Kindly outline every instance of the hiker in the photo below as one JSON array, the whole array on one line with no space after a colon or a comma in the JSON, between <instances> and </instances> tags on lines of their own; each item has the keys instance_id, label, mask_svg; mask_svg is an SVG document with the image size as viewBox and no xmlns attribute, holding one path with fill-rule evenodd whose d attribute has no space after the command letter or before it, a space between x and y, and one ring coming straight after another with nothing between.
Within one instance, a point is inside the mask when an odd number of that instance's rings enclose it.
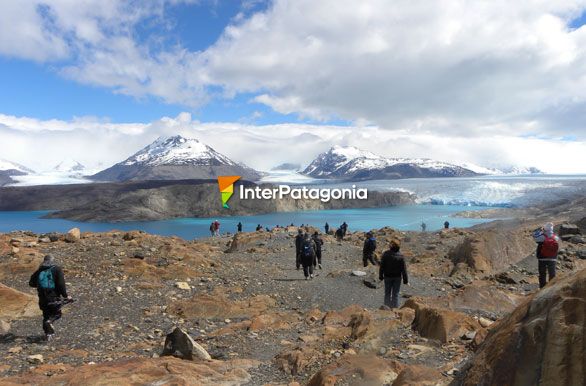
<instances>
[{"instance_id":1,"label":"hiker","mask_svg":"<svg viewBox=\"0 0 586 386\"><path fill-rule=\"evenodd\" d=\"M382 257L379 270L379 279L384 281L385 290L384 293L384 304L391 308L399 308L399 294L402 280L404 285L408 285L408 278L405 260L400 251L400 245L398 241L393 240L390 244L389 250L385 251Z\"/></svg>"},{"instance_id":2,"label":"hiker","mask_svg":"<svg viewBox=\"0 0 586 386\"><path fill-rule=\"evenodd\" d=\"M214 233L214 237L215 236L219 237L220 235L220 222L217 220L215 220L213 224Z\"/></svg>"},{"instance_id":3,"label":"hiker","mask_svg":"<svg viewBox=\"0 0 586 386\"><path fill-rule=\"evenodd\" d=\"M319 235L318 231L315 231L312 237L312 239L315 244L315 251L316 257L314 260L313 264L314 268L319 267L319 269L322 269L321 261L322 255L322 251L323 241L321 237Z\"/></svg>"},{"instance_id":4,"label":"hiker","mask_svg":"<svg viewBox=\"0 0 586 386\"><path fill-rule=\"evenodd\" d=\"M324 227L325 233L325 234L329 234L329 231L330 227L328 223L326 222Z\"/></svg>"},{"instance_id":5,"label":"hiker","mask_svg":"<svg viewBox=\"0 0 586 386\"><path fill-rule=\"evenodd\" d=\"M421 226L422 233L423 232L427 231L426 230L426 225L423 221L420 226Z\"/></svg>"},{"instance_id":6,"label":"hiker","mask_svg":"<svg viewBox=\"0 0 586 386\"><path fill-rule=\"evenodd\" d=\"M335 236L338 241L339 241L343 240L344 234L343 230L342 228L338 228L335 233Z\"/></svg>"},{"instance_id":7,"label":"hiker","mask_svg":"<svg viewBox=\"0 0 586 386\"><path fill-rule=\"evenodd\" d=\"M366 238L364 242L363 249L363 266L367 268L369 260L372 265L377 265L378 263L374 257L374 253L376 249L376 240L370 231L366 233Z\"/></svg>"},{"instance_id":8,"label":"hiker","mask_svg":"<svg viewBox=\"0 0 586 386\"><path fill-rule=\"evenodd\" d=\"M313 279L313 267L314 261L316 257L316 246L309 233L305 233L303 236L301 248L301 261L305 278L307 281L309 278Z\"/></svg>"},{"instance_id":9,"label":"hiker","mask_svg":"<svg viewBox=\"0 0 586 386\"><path fill-rule=\"evenodd\" d=\"M536 256L538 260L539 284L540 288L543 288L547 284L546 275L549 275L549 282L556 276L556 265L560 239L554 232L554 225L550 222L532 232L534 240L537 243Z\"/></svg>"},{"instance_id":10,"label":"hiker","mask_svg":"<svg viewBox=\"0 0 586 386\"><path fill-rule=\"evenodd\" d=\"M301 265L301 250L304 236L303 235L303 230L299 227L298 232L298 233L295 238L296 259L296 269L299 270Z\"/></svg>"},{"instance_id":11,"label":"hiker","mask_svg":"<svg viewBox=\"0 0 586 386\"><path fill-rule=\"evenodd\" d=\"M51 340L55 333L53 324L56 320L60 319L62 315L61 308L61 304L53 304L60 301L62 297L71 301L71 297L67 294L63 271L56 263L53 255L46 255L36 272L31 275L29 282L29 286L37 289L39 300L39 307L43 314L43 330L47 340Z\"/></svg>"},{"instance_id":12,"label":"hiker","mask_svg":"<svg viewBox=\"0 0 586 386\"><path fill-rule=\"evenodd\" d=\"M262 230L264 228L260 225L262 224L258 224L256 228L256 230L257 232Z\"/></svg>"},{"instance_id":13,"label":"hiker","mask_svg":"<svg viewBox=\"0 0 586 386\"><path fill-rule=\"evenodd\" d=\"M444 224L444 229L449 229L449 225L450 225L448 221L445 221Z\"/></svg>"},{"instance_id":14,"label":"hiker","mask_svg":"<svg viewBox=\"0 0 586 386\"><path fill-rule=\"evenodd\" d=\"M339 227L342 228L343 233L343 237L345 237L347 232L348 226L348 224L344 221L342 225Z\"/></svg>"},{"instance_id":15,"label":"hiker","mask_svg":"<svg viewBox=\"0 0 586 386\"><path fill-rule=\"evenodd\" d=\"M237 232L242 232L242 229L243 227L241 222L240 221L237 225Z\"/></svg>"},{"instance_id":16,"label":"hiker","mask_svg":"<svg viewBox=\"0 0 586 386\"><path fill-rule=\"evenodd\" d=\"M212 238L215 234L214 222L213 221L210 225L209 229L211 234L211 236Z\"/></svg>"}]
</instances>

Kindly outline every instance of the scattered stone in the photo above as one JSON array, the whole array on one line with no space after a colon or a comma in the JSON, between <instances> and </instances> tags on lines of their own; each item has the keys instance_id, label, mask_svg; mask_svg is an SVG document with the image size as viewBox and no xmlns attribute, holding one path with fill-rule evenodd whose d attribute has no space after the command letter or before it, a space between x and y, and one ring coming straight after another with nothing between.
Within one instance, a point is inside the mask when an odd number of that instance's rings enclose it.
<instances>
[{"instance_id":1,"label":"scattered stone","mask_svg":"<svg viewBox=\"0 0 586 386\"><path fill-rule=\"evenodd\" d=\"M487 328L493 324L494 322L486 318L482 317L481 316L478 320L479 324L484 328Z\"/></svg>"},{"instance_id":2,"label":"scattered stone","mask_svg":"<svg viewBox=\"0 0 586 386\"><path fill-rule=\"evenodd\" d=\"M15 346L10 348L9 348L8 352L12 354L17 354L21 352L22 352L23 348L20 346Z\"/></svg>"},{"instance_id":3,"label":"scattered stone","mask_svg":"<svg viewBox=\"0 0 586 386\"><path fill-rule=\"evenodd\" d=\"M351 273L351 275L355 276L360 277L366 276L367 274L366 272L357 270L353 270Z\"/></svg>"},{"instance_id":4,"label":"scattered stone","mask_svg":"<svg viewBox=\"0 0 586 386\"><path fill-rule=\"evenodd\" d=\"M123 291L122 287L118 286L115 288L115 289L117 293L121 293Z\"/></svg>"},{"instance_id":5,"label":"scattered stone","mask_svg":"<svg viewBox=\"0 0 586 386\"><path fill-rule=\"evenodd\" d=\"M30 355L27 357L27 361L32 364L41 364L44 362L44 358L43 355L39 354L34 354L36 355Z\"/></svg>"},{"instance_id":6,"label":"scattered stone","mask_svg":"<svg viewBox=\"0 0 586 386\"><path fill-rule=\"evenodd\" d=\"M470 331L461 336L461 339L466 340L472 340L474 339L476 335L476 331Z\"/></svg>"},{"instance_id":7,"label":"scattered stone","mask_svg":"<svg viewBox=\"0 0 586 386\"><path fill-rule=\"evenodd\" d=\"M145 256L143 252L138 251L134 253L133 257L137 259L144 260L145 258Z\"/></svg>"},{"instance_id":8,"label":"scattered stone","mask_svg":"<svg viewBox=\"0 0 586 386\"><path fill-rule=\"evenodd\" d=\"M191 290L191 289L190 285L186 282L176 282L175 285L178 289L185 290Z\"/></svg>"},{"instance_id":9,"label":"scattered stone","mask_svg":"<svg viewBox=\"0 0 586 386\"><path fill-rule=\"evenodd\" d=\"M178 327L177 326L171 333L167 335L165 340L164 349L160 356L174 356L182 359L191 360L210 360L212 359L209 353L201 346L192 339L187 332Z\"/></svg>"},{"instance_id":10,"label":"scattered stone","mask_svg":"<svg viewBox=\"0 0 586 386\"><path fill-rule=\"evenodd\" d=\"M4 320L0 319L0 334L6 334L10 331L11 325L9 322Z\"/></svg>"},{"instance_id":11,"label":"scattered stone","mask_svg":"<svg viewBox=\"0 0 586 386\"><path fill-rule=\"evenodd\" d=\"M586 244L586 237L578 235L574 235L576 236L572 236L569 240L571 243L578 244Z\"/></svg>"}]
</instances>

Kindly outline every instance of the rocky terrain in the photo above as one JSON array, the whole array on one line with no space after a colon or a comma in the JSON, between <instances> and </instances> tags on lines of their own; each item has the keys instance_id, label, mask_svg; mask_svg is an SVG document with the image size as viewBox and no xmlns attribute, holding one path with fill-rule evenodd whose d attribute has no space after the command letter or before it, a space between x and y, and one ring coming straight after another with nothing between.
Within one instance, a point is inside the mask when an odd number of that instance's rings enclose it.
<instances>
[{"instance_id":1,"label":"rocky terrain","mask_svg":"<svg viewBox=\"0 0 586 386\"><path fill-rule=\"evenodd\" d=\"M182 217L205 217L227 215L227 210L222 208L218 186L216 180L179 180L177 181L151 181L51 186L11 187L0 188L0 210L55 210L48 217L70 219L80 221L108 222L154 220ZM240 200L238 194L234 194L230 201L229 215L247 215L305 210L381 207L412 203L415 196L404 192L382 192L370 191L367 200L334 200L324 203L318 200L294 200L287 196L282 199L268 200ZM248 187L253 186L251 182L244 181L236 183L236 189L241 183Z\"/></svg>"},{"instance_id":2,"label":"rocky terrain","mask_svg":"<svg viewBox=\"0 0 586 386\"><path fill-rule=\"evenodd\" d=\"M558 228L563 236L556 281L538 292L532 230L543 222L540 218L508 220L469 229L451 229L438 232L399 232L387 227L374 231L381 249L392 239L400 239L410 273L410 286L403 287L402 308L393 311L381 306L384 292L374 267L363 268L361 258L362 234L354 233L341 242L325 235L323 266L314 279L306 281L294 267L293 228L192 241L150 235L140 232L79 233L40 235L23 232L0 235L0 353L0 384L75 384L296 385L446 385L450 384L573 385L584 378L584 296L586 257L586 221L581 199L556 214L555 223L571 223ZM69 293L78 301L65 307L64 318L56 323L57 337L50 342L43 341L35 294L26 284L45 253L54 254L64 268ZM176 326L185 332L191 360L164 339ZM171 352L182 358L160 355Z\"/></svg>"}]
</instances>

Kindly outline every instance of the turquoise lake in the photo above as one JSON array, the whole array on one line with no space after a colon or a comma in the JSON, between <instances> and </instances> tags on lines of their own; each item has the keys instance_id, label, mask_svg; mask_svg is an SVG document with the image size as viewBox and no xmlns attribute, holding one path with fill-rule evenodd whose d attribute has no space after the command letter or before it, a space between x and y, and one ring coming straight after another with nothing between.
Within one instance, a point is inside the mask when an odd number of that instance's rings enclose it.
<instances>
[{"instance_id":1,"label":"turquoise lake","mask_svg":"<svg viewBox=\"0 0 586 386\"><path fill-rule=\"evenodd\" d=\"M332 227L336 227L344 221L348 222L350 231L365 231L386 226L401 230L420 230L421 221L426 223L428 231L438 230L443 227L444 221L449 221L451 227L467 227L490 220L451 217L452 214L462 211L481 210L487 207L462 205L433 205L423 204L382 208L331 210L274 213L262 215L230 217L217 217L221 224L221 233L235 232L237 222L242 221L244 231L254 231L258 224L271 228L277 225L297 225L306 224L322 228L327 221ZM149 233L167 236L175 235L188 240L209 236L209 224L217 218L184 218L156 221L113 223L88 223L57 219L42 219L50 211L36 211L16 212L0 212L0 232L8 232L16 230L27 230L37 233L64 232L76 226L82 231L99 232L114 230L142 230Z\"/></svg>"}]
</instances>

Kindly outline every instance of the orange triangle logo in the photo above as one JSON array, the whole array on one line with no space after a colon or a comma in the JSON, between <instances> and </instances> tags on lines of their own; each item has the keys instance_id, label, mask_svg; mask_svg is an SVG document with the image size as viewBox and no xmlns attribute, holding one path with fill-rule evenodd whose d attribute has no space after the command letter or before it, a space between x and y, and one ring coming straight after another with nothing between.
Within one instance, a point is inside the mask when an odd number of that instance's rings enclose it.
<instances>
[{"instance_id":1,"label":"orange triangle logo","mask_svg":"<svg viewBox=\"0 0 586 386\"><path fill-rule=\"evenodd\" d=\"M231 187L234 183L240 179L240 176L218 176L217 178L220 192L226 191L229 187Z\"/></svg>"}]
</instances>

